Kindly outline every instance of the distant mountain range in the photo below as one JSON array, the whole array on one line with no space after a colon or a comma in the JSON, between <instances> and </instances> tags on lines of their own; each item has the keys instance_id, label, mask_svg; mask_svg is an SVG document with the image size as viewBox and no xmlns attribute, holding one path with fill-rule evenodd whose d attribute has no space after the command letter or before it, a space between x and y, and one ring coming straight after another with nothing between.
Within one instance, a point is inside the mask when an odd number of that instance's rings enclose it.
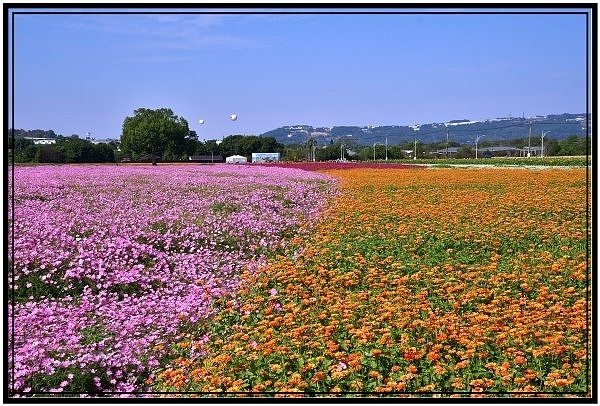
<instances>
[{"instance_id":1,"label":"distant mountain range","mask_svg":"<svg viewBox=\"0 0 600 406\"><path fill-rule=\"evenodd\" d=\"M273 137L281 144L304 143L313 138L320 145L337 141L345 137L350 138L360 145L372 145L377 142L384 143L387 136L388 145L394 145L403 142L418 140L423 143L445 142L447 134L449 141L458 142L462 144L475 141L478 136L485 135L482 141L507 141L520 138L528 138L531 125L531 137L540 137L543 131L547 139L561 140L571 135L585 136L588 125L591 135L591 120L586 124L586 114L572 114L566 113L544 116L526 117L506 117L482 121L473 121L466 119L453 120L443 123L435 123L406 126L350 126L316 127L305 125L284 126L261 134L261 136Z\"/></svg>"}]
</instances>

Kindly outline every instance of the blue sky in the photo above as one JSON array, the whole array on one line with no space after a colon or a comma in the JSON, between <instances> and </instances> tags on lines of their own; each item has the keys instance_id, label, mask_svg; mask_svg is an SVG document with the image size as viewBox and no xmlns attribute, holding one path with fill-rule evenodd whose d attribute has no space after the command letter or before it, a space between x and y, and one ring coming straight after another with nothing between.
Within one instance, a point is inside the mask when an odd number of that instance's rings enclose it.
<instances>
[{"instance_id":1,"label":"blue sky","mask_svg":"<svg viewBox=\"0 0 600 406\"><path fill-rule=\"evenodd\" d=\"M14 107L14 128L52 130L63 135L91 133L97 139L120 138L123 120L138 108L171 108L175 114L186 119L201 139L219 139L230 134L260 134L280 126L302 124L327 127L345 125L407 125L463 119L482 120L508 116L530 116L563 113L582 113L586 111L586 15L564 13L583 9L561 9L559 14L496 14L455 13L427 14L418 9L389 9L412 14L290 14L290 11L324 11L320 9L250 9L237 14L121 14L127 9L103 9L116 14L90 14L88 9L76 14L16 14L14 20L14 68L14 105L9 97L9 115ZM219 10L185 8L185 12ZM228 120L231 113L238 114L238 121ZM267 14L263 11L285 11L285 14ZM178 11L163 9L145 9L149 11Z\"/></svg>"}]
</instances>

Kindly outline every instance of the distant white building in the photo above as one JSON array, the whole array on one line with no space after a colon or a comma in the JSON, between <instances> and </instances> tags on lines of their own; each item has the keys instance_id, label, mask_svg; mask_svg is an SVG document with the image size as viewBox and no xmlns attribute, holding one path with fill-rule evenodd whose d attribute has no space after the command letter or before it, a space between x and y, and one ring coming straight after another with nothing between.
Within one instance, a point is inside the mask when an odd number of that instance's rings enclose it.
<instances>
[{"instance_id":1,"label":"distant white building","mask_svg":"<svg viewBox=\"0 0 600 406\"><path fill-rule=\"evenodd\" d=\"M238 155L234 155L232 156L226 157L226 163L231 163L236 164L243 163L247 163L247 158L243 156Z\"/></svg>"},{"instance_id":2,"label":"distant white building","mask_svg":"<svg viewBox=\"0 0 600 406\"><path fill-rule=\"evenodd\" d=\"M280 161L280 153L252 153L252 162L255 163L276 162Z\"/></svg>"},{"instance_id":3,"label":"distant white building","mask_svg":"<svg viewBox=\"0 0 600 406\"><path fill-rule=\"evenodd\" d=\"M34 144L39 145L47 145L56 143L56 138L44 138L28 137L24 137L24 139L32 140Z\"/></svg>"}]
</instances>

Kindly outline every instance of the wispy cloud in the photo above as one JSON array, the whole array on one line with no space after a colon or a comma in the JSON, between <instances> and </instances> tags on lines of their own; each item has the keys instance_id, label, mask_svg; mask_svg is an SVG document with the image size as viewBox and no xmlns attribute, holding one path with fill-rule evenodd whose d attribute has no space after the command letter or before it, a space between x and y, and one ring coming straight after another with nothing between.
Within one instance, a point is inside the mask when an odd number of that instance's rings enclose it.
<instances>
[{"instance_id":1,"label":"wispy cloud","mask_svg":"<svg viewBox=\"0 0 600 406\"><path fill-rule=\"evenodd\" d=\"M72 30L94 32L118 37L124 43L135 44L145 48L181 50L185 48L189 50L212 46L261 46L265 44L259 39L240 35L223 34L219 33L228 18L236 18L232 16L209 14L117 14L103 15L91 14L85 15L81 14L72 20L63 21L63 27Z\"/></svg>"},{"instance_id":2,"label":"wispy cloud","mask_svg":"<svg viewBox=\"0 0 600 406\"><path fill-rule=\"evenodd\" d=\"M217 15L209 15L201 14L195 15L173 14L124 14L120 13L110 14L98 14L82 13L59 19L61 25L68 29L93 31L102 32L109 34L114 34L134 36L147 35L157 36L168 35L184 35L191 30L205 30L221 25L223 16Z\"/></svg>"}]
</instances>

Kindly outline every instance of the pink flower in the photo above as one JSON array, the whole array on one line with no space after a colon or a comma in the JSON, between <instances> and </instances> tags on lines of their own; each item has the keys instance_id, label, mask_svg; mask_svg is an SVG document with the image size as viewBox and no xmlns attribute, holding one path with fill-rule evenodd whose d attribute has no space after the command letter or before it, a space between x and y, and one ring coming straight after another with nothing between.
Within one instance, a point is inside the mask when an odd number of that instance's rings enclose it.
<instances>
[{"instance_id":1,"label":"pink flower","mask_svg":"<svg viewBox=\"0 0 600 406\"><path fill-rule=\"evenodd\" d=\"M56 378L66 370L108 376L106 384L96 377L93 382L98 386L111 391L130 391L136 389L131 376L157 366L155 344L168 342L179 333L182 322L173 315L186 314L185 323L212 318L218 310L211 307L214 298L234 298L241 282L239 274L245 267L256 275L265 264L267 250L285 246L285 235L306 219L315 217L329 195L321 190L322 181L334 187L336 182L325 175L292 168L215 166L211 167L164 166L150 173L147 168L98 166L58 167L15 167L14 232L15 250L12 259L16 273L11 282L24 300L9 308L9 314L15 321L10 337L15 363L12 379L15 388L23 386L19 379L30 379L40 373L53 374L58 390L68 388L75 375L71 372L64 381ZM24 291L34 281L55 288L63 288L67 296L56 300ZM85 332L89 329L102 332L95 346L86 345ZM294 204L284 207L282 197L272 198L273 186ZM43 196L60 204L40 204L30 196ZM232 196L225 206L218 206L222 196ZM271 298L278 295L277 289L267 289ZM273 302L273 308L282 312L282 304ZM252 340L248 345L254 349L259 345Z\"/></svg>"}]
</instances>

